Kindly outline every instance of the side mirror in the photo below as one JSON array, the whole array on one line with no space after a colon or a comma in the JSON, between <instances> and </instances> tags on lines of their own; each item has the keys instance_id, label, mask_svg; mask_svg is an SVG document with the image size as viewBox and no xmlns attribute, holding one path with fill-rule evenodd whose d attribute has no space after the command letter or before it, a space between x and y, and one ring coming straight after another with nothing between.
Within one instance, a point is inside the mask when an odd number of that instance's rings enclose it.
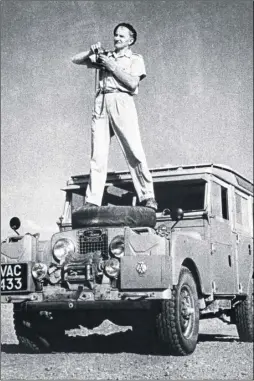
<instances>
[{"instance_id":1,"label":"side mirror","mask_svg":"<svg viewBox=\"0 0 254 381\"><path fill-rule=\"evenodd\" d=\"M172 220L177 221L177 222L183 219L184 215L184 213L182 209L180 208L176 208L178 209L173 209L171 212L171 216Z\"/></svg>"},{"instance_id":2,"label":"side mirror","mask_svg":"<svg viewBox=\"0 0 254 381\"><path fill-rule=\"evenodd\" d=\"M9 224L11 228L12 229L18 234L20 234L16 231L20 228L21 224L20 219L18 217L14 217L10 220Z\"/></svg>"},{"instance_id":3,"label":"side mirror","mask_svg":"<svg viewBox=\"0 0 254 381\"><path fill-rule=\"evenodd\" d=\"M167 208L162 211L162 215L165 216L171 215L171 210Z\"/></svg>"}]
</instances>

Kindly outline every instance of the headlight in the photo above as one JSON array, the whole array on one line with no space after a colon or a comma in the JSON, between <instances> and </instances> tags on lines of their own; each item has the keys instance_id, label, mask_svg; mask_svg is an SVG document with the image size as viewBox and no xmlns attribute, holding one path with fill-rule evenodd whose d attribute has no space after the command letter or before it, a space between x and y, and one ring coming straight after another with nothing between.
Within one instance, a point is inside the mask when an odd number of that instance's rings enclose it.
<instances>
[{"instance_id":1,"label":"headlight","mask_svg":"<svg viewBox=\"0 0 254 381\"><path fill-rule=\"evenodd\" d=\"M53 248L53 254L56 260L60 262L61 260L65 258L65 256L69 254L70 255L74 254L75 250L75 246L73 242L69 239L65 238L61 238L63 239L59 239L55 244Z\"/></svg>"},{"instance_id":2,"label":"headlight","mask_svg":"<svg viewBox=\"0 0 254 381\"><path fill-rule=\"evenodd\" d=\"M110 250L113 256L117 257L118 258L122 256L123 256L124 252L124 236L122 235L118 235L120 236L117 236L111 241L110 246Z\"/></svg>"},{"instance_id":3,"label":"headlight","mask_svg":"<svg viewBox=\"0 0 254 381\"><path fill-rule=\"evenodd\" d=\"M107 276L111 278L117 278L119 274L120 270L120 265L119 261L115 258L111 258L105 262L104 270Z\"/></svg>"},{"instance_id":4,"label":"headlight","mask_svg":"<svg viewBox=\"0 0 254 381\"><path fill-rule=\"evenodd\" d=\"M32 268L32 273L33 277L37 280L42 280L47 274L47 265L43 263L35 263Z\"/></svg>"}]
</instances>

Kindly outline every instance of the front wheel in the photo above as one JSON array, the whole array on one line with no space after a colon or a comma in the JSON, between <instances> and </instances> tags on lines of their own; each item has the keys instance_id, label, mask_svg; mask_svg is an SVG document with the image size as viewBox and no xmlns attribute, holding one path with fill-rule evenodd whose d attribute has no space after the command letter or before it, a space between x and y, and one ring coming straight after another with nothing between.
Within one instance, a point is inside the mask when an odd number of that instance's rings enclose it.
<instances>
[{"instance_id":1,"label":"front wheel","mask_svg":"<svg viewBox=\"0 0 254 381\"><path fill-rule=\"evenodd\" d=\"M62 344L65 334L64 328L52 321L47 321L47 319L37 313L29 313L24 311L16 310L14 307L14 326L17 338L19 342L21 349L26 352L31 353L41 353L50 352L58 348L58 346Z\"/></svg>"},{"instance_id":2,"label":"front wheel","mask_svg":"<svg viewBox=\"0 0 254 381\"><path fill-rule=\"evenodd\" d=\"M157 317L157 329L158 335L162 343L164 343L165 349L169 354L183 356L190 354L195 350L197 342L199 329L199 309L197 289L196 284L191 272L186 267L182 267L179 278L178 285L172 290L172 298L169 300L163 300L161 306L161 310Z\"/></svg>"}]
</instances>

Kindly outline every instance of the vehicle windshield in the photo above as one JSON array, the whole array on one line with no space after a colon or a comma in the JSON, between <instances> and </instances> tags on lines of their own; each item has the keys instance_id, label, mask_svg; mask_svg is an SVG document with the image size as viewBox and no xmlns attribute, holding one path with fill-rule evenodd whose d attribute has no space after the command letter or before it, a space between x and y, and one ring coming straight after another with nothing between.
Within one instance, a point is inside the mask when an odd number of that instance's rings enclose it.
<instances>
[{"instance_id":1,"label":"vehicle windshield","mask_svg":"<svg viewBox=\"0 0 254 381\"><path fill-rule=\"evenodd\" d=\"M167 209L173 210L171 209L181 208L184 212L188 212L202 210L205 208L204 202L205 198L205 186L206 182L203 180L195 180L190 181L184 180L183 181L167 182L155 182L154 185L155 197L158 204L158 214ZM120 184L116 186L111 185L105 187L102 203L103 206L109 205L113 206L114 205L124 206L139 205L135 191L132 183ZM72 194L72 209L76 209L83 206L85 202L85 189L81 190L75 190Z\"/></svg>"},{"instance_id":2,"label":"vehicle windshield","mask_svg":"<svg viewBox=\"0 0 254 381\"><path fill-rule=\"evenodd\" d=\"M116 205L121 206L130 206L135 205L136 195L132 183L127 183L129 184L124 184L124 187L111 185L106 187L103 195L102 204L104 206L112 206ZM85 189L78 190L72 191L72 195L71 199L72 209L77 209L81 207L85 204Z\"/></svg>"},{"instance_id":3,"label":"vehicle windshield","mask_svg":"<svg viewBox=\"0 0 254 381\"><path fill-rule=\"evenodd\" d=\"M188 212L202 210L206 207L204 206L205 196L205 181L199 181L182 181L162 183L162 182L154 184L155 196L158 203L158 211L159 213L166 209L173 210L171 209L181 208L184 212Z\"/></svg>"}]
</instances>

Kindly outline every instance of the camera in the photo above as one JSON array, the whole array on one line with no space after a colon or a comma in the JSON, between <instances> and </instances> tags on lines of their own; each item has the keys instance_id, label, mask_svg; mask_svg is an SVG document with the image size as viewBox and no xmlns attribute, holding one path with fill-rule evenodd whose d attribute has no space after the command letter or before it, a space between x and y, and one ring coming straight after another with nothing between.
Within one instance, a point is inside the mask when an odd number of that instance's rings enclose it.
<instances>
[{"instance_id":1,"label":"camera","mask_svg":"<svg viewBox=\"0 0 254 381\"><path fill-rule=\"evenodd\" d=\"M105 56L107 55L107 51L105 49L101 48L100 49L96 49L95 53L96 55L96 61L98 64L102 63L101 60L101 55L105 55Z\"/></svg>"}]
</instances>

